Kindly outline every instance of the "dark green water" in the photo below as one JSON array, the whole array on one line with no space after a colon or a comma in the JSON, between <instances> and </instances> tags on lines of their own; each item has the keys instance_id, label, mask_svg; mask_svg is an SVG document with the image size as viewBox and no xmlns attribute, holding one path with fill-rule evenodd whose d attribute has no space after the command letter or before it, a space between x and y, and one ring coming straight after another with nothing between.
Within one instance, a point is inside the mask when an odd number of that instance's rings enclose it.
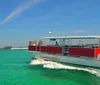
<instances>
[{"instance_id":1,"label":"dark green water","mask_svg":"<svg viewBox=\"0 0 100 85\"><path fill-rule=\"evenodd\" d=\"M100 77L98 77L94 75L84 71L66 70L55 70L43 68L42 66L33 66L29 65L29 64L31 60L34 55L33 53L29 53L25 50L0 50L0 85L100 85Z\"/></svg>"}]
</instances>

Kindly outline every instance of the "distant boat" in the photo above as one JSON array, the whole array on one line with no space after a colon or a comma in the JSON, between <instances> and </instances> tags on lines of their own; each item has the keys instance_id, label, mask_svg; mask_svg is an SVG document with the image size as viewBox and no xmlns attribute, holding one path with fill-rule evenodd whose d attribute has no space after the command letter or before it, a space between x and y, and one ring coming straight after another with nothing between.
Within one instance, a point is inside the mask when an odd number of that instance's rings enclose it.
<instances>
[{"instance_id":1,"label":"distant boat","mask_svg":"<svg viewBox=\"0 0 100 85\"><path fill-rule=\"evenodd\" d=\"M32 52L34 52L38 55L34 58L36 59L39 58L45 60L54 61L58 62L69 63L79 65L89 66L96 67L100 67L100 36L67 36L65 37L47 37L43 38L44 42L43 41L39 42L31 43L30 41L29 45L28 50ZM91 42L85 43L87 42L84 42L88 40L92 40ZM74 40L78 40L79 41L76 45L76 41ZM95 41L96 39L96 43ZM45 42L47 43L44 43Z\"/></svg>"}]
</instances>

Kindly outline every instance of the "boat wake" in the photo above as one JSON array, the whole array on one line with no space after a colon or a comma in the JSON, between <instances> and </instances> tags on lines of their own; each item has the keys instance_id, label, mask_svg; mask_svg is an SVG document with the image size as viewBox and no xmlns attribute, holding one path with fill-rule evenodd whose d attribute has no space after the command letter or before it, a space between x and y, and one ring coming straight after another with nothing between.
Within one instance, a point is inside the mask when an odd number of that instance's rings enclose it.
<instances>
[{"instance_id":1,"label":"boat wake","mask_svg":"<svg viewBox=\"0 0 100 85\"><path fill-rule=\"evenodd\" d=\"M44 68L57 69L68 69L72 70L85 71L95 75L99 77L100 77L100 70L99 69L91 68L75 67L75 66L66 65L59 63L51 61L45 61L42 59L37 59L35 60L36 59L32 60L30 64L33 65L38 65L42 64Z\"/></svg>"}]
</instances>

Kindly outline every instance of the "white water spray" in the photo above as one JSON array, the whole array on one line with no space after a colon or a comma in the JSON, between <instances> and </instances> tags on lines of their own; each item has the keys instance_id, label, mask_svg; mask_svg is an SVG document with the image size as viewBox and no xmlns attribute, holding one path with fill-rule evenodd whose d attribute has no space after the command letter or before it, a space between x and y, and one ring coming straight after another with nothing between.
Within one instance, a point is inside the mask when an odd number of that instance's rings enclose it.
<instances>
[{"instance_id":1,"label":"white water spray","mask_svg":"<svg viewBox=\"0 0 100 85\"><path fill-rule=\"evenodd\" d=\"M72 70L85 71L100 77L100 70L99 69L89 68L76 67L67 65L65 65L55 62L49 61L45 61L42 59L38 59L31 61L31 63L29 64L33 65L37 65L42 64L44 68L57 69L68 69Z\"/></svg>"}]
</instances>

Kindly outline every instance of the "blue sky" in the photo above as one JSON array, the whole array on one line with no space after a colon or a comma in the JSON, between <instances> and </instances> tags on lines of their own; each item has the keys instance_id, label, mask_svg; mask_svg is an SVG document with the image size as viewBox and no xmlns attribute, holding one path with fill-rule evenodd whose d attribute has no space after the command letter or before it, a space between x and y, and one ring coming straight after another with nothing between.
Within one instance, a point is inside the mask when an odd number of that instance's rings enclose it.
<instances>
[{"instance_id":1,"label":"blue sky","mask_svg":"<svg viewBox=\"0 0 100 85\"><path fill-rule=\"evenodd\" d=\"M29 41L32 40L38 39L43 36L49 36L48 32L51 31L52 31L52 36L59 36L78 35L100 35L100 0L0 0L0 47L7 46L5 45L20 46L27 46Z\"/></svg>"}]
</instances>

